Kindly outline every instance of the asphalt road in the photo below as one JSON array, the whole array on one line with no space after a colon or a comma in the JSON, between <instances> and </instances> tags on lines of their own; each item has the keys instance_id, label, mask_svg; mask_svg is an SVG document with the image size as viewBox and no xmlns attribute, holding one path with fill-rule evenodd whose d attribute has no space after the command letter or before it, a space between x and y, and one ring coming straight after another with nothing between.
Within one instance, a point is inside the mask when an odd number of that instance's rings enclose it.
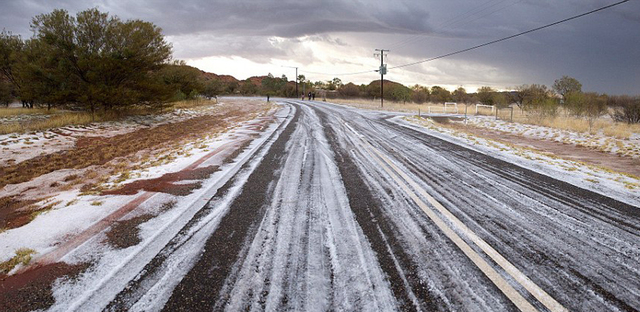
<instances>
[{"instance_id":1,"label":"asphalt road","mask_svg":"<svg viewBox=\"0 0 640 312\"><path fill-rule=\"evenodd\" d=\"M640 209L566 183L559 177L548 177L389 121L395 115L351 109L320 102L291 101L290 119L254 169L241 171L246 177L233 180L215 196L203 213L215 210L218 205L228 205L218 222L188 259L168 261L173 251L188 245L184 237L171 242L112 301L104 310L227 311L255 310L340 311L640 311ZM168 280L157 275L158 269L177 271L164 291L153 290Z\"/></svg>"}]
</instances>

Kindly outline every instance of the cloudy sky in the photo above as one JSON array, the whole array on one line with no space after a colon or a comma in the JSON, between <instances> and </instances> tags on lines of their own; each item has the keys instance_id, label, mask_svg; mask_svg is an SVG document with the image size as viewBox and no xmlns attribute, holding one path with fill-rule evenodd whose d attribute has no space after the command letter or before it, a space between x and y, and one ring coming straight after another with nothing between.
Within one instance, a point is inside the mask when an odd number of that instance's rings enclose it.
<instances>
[{"instance_id":1,"label":"cloudy sky","mask_svg":"<svg viewBox=\"0 0 640 312\"><path fill-rule=\"evenodd\" d=\"M276 0L136 0L106 0L98 1L76 0L1 0L0 5L0 27L30 38L29 22L33 16L61 8L73 13L94 7L125 19L141 19L153 22L163 28L168 41L173 44L175 58L185 60L191 65L210 72L233 75L240 79L269 73L294 79L295 70L285 66L298 66L300 73L313 81L339 78L346 82L367 83L380 77L373 70L379 66L379 60L374 55L374 48L390 49L385 63L392 67L438 56L511 35L614 3L619 0L459 0L439 1L417 0L366 0ZM461 85L471 91L483 85L504 89L522 84L538 83L549 85L556 79L568 74L582 82L584 90L617 94L640 94L640 0L631 0L613 8L517 38L458 55L416 65L390 70L385 78L408 85L443 86L451 90ZM369 73L350 75L343 74L365 71Z\"/></svg>"}]
</instances>

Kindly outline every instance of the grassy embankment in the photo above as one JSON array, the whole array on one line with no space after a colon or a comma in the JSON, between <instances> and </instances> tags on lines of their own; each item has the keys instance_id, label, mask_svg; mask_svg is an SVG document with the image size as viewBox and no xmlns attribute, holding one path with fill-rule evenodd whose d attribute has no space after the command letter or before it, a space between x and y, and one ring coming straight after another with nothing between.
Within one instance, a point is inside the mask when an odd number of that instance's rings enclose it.
<instances>
[{"instance_id":1,"label":"grassy embankment","mask_svg":"<svg viewBox=\"0 0 640 312\"><path fill-rule=\"evenodd\" d=\"M52 109L51 110L36 108L32 109L20 108L0 108L0 134L19 133L23 133L33 131L41 131L58 127L86 125L95 122L101 122L118 120L128 116L139 115L158 114L159 110L151 110L143 108L137 109L130 109L125 111L111 112L106 113L102 112L97 113L93 116L88 112L80 112ZM173 103L170 108L161 112L165 112L177 109L183 109L209 105L216 102L205 100L188 100Z\"/></svg>"}]
</instances>

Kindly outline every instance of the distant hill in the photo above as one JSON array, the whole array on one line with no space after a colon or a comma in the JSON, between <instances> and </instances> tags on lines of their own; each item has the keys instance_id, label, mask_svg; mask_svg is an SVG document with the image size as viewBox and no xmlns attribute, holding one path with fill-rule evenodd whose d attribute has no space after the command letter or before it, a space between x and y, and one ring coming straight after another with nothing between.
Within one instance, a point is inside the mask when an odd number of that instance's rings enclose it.
<instances>
[{"instance_id":1,"label":"distant hill","mask_svg":"<svg viewBox=\"0 0 640 312\"><path fill-rule=\"evenodd\" d=\"M234 77L230 75L219 75L212 73L201 71L202 75L206 81L207 80L217 79L219 80L226 83L233 82L239 82L239 80Z\"/></svg>"}]
</instances>

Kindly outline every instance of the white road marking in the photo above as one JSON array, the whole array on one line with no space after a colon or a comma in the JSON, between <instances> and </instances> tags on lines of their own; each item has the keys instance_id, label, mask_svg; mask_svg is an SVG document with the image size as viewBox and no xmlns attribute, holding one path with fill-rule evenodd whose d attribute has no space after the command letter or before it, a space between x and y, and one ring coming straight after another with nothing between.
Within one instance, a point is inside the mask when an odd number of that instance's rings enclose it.
<instances>
[{"instance_id":1,"label":"white road marking","mask_svg":"<svg viewBox=\"0 0 640 312\"><path fill-rule=\"evenodd\" d=\"M537 309L532 305L459 236L423 201L409 188L405 181L453 224L494 261L548 309L553 312L568 311L568 310L538 286L487 243L472 231L442 205L425 191L412 179L398 168L384 155L364 139L357 131L345 124L360 139L368 153L372 155L374 159L400 186L440 229L450 239L467 255L470 259L521 311L537 311Z\"/></svg>"}]
</instances>

